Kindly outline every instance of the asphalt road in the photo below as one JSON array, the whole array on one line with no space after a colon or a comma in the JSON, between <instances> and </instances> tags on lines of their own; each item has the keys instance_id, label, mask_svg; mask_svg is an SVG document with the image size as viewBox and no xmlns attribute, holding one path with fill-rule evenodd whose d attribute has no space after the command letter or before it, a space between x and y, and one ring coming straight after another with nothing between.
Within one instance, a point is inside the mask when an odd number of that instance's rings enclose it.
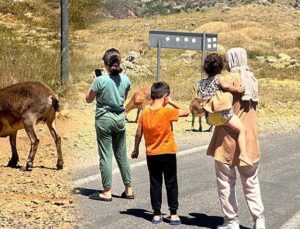
<instances>
[{"instance_id":1,"label":"asphalt road","mask_svg":"<svg viewBox=\"0 0 300 229\"><path fill-rule=\"evenodd\" d=\"M259 177L265 210L266 223L267 229L300 229L300 223L300 142L300 130L285 134L264 136L260 140L262 157L259 166ZM119 173L115 170L113 178L113 189L114 197L111 203L102 202L88 199L89 194L101 189L101 180L94 176L87 177L98 173L98 168L94 166L83 171L78 171L74 176L76 186L74 192L78 211L82 217L83 223L82 228L172 228L166 220L161 224L156 226L150 223L152 216L149 195L149 179L146 165L142 158L137 161L131 159L134 192L136 196L135 200L127 200L119 198L124 188ZM214 228L223 222L219 201L218 202L213 159L205 155L205 146L195 152L178 154L179 205L179 214L183 223L176 228ZM240 182L238 179L237 188L237 194L239 202L239 217L242 228L252 228L252 220L243 196ZM163 201L162 210L168 217L168 211L165 192L163 192ZM77 180L81 178L87 180Z\"/></svg>"}]
</instances>

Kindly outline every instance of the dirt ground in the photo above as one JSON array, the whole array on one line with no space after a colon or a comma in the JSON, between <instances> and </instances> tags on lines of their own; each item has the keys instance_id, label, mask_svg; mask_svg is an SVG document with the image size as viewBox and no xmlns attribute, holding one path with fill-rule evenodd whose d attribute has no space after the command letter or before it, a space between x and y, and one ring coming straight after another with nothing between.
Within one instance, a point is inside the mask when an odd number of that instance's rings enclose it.
<instances>
[{"instance_id":1,"label":"dirt ground","mask_svg":"<svg viewBox=\"0 0 300 229\"><path fill-rule=\"evenodd\" d=\"M72 172L84 167L98 164L98 155L96 146L94 126L94 114L95 104L85 104L84 99L85 93L89 86L87 83L82 82L71 88L70 93L73 94L73 101L62 100L63 108L57 118L57 126L59 133L62 137L62 147L65 164L64 170L58 171L55 168L57 157L54 142L49 133L46 126L42 125L37 125L37 134L39 137L40 143L34 163L34 170L31 172L25 172L18 169L13 169L6 167L10 156L10 148L8 138L4 139L0 139L0 204L1 208L0 215L0 228L75 228L79 227L80 217L78 217L75 211L70 183ZM260 109L260 127L261 133L265 134L292 130L299 127L300 119L298 108L288 110L276 108L273 112L269 107ZM188 144L192 141L199 145L208 143L211 133L205 132L190 132L191 120L191 116L183 119L174 125L175 135L177 139ZM19 165L24 165L30 148L29 139L23 130L18 133L17 143L20 159ZM136 123L127 123L127 137L128 155L133 148L134 136L136 127ZM134 120L136 112L132 111L129 116L129 119ZM204 124L204 129L207 129L208 125Z\"/></svg>"}]
</instances>

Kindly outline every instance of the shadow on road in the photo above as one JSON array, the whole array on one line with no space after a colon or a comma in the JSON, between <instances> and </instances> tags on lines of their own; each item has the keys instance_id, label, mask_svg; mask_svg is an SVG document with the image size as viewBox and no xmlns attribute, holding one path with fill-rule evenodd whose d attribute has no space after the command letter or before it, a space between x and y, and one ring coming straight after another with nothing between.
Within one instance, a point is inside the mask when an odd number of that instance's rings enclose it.
<instances>
[{"instance_id":1,"label":"shadow on road","mask_svg":"<svg viewBox=\"0 0 300 229\"><path fill-rule=\"evenodd\" d=\"M217 216L209 216L205 214L199 213L189 213L190 217L188 216L184 216L180 215L181 220L183 225L194 226L203 227L212 229L216 229L219 224L220 226L223 222L223 217ZM120 214L124 214L133 216L144 219L151 222L154 213L144 209L128 209L125 211L120 211ZM243 226L240 226L241 229L251 229ZM165 219L165 216L163 220L165 222L169 222L169 220Z\"/></svg>"},{"instance_id":2,"label":"shadow on road","mask_svg":"<svg viewBox=\"0 0 300 229\"><path fill-rule=\"evenodd\" d=\"M91 189L87 188L77 187L72 190L73 194L85 196L87 196L87 197L94 193L101 193L104 191L102 190ZM112 194L112 197L117 198L122 198L121 195L118 195Z\"/></svg>"},{"instance_id":3,"label":"shadow on road","mask_svg":"<svg viewBox=\"0 0 300 229\"><path fill-rule=\"evenodd\" d=\"M180 216L182 223L182 224L191 226L206 227L204 228L216 229L218 225L220 225L224 223L223 217L217 216L209 216L205 214L199 213L190 213L188 214L192 217L182 216ZM241 225L240 228L243 229L251 229Z\"/></svg>"},{"instance_id":4,"label":"shadow on road","mask_svg":"<svg viewBox=\"0 0 300 229\"><path fill-rule=\"evenodd\" d=\"M73 189L73 194L77 194L85 196L88 196L96 192L98 192L100 191L98 190L85 188L77 187ZM100 190L101 193L103 191L101 190Z\"/></svg>"},{"instance_id":5,"label":"shadow on road","mask_svg":"<svg viewBox=\"0 0 300 229\"><path fill-rule=\"evenodd\" d=\"M121 214L131 215L139 218L142 218L148 221L151 221L153 216L153 213L148 211L149 210L141 209L128 209L125 211L120 211L120 215Z\"/></svg>"},{"instance_id":6,"label":"shadow on road","mask_svg":"<svg viewBox=\"0 0 300 229\"><path fill-rule=\"evenodd\" d=\"M217 216L209 216L205 214L199 213L190 213L188 214L192 217L182 216L180 216L182 223L183 224L187 225L192 226L204 227L213 229L217 228L217 226L223 223L223 217Z\"/></svg>"}]
</instances>

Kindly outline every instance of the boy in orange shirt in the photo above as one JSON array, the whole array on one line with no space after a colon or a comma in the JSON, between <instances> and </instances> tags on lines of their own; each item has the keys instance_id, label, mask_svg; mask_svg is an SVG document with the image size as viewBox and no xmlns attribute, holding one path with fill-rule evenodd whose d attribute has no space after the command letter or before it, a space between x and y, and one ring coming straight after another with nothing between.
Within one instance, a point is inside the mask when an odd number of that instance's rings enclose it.
<instances>
[{"instance_id":1,"label":"boy in orange shirt","mask_svg":"<svg viewBox=\"0 0 300 229\"><path fill-rule=\"evenodd\" d=\"M161 210L162 194L162 181L164 177L167 194L168 204L170 212L170 225L177 225L182 224L177 214L178 204L178 191L177 174L176 155L177 147L174 140L172 124L173 121L177 121L181 117L185 117L189 115L189 110L180 109L178 105L169 99L170 89L167 83L161 81L153 84L151 88L151 97L153 102L150 106L146 106L139 117L139 121L135 139L135 146L131 156L133 158L137 158L139 154L139 147L141 139L144 134L147 158L147 163L150 180L150 192L151 204L154 211L154 216L151 223L157 224L162 222ZM165 107L169 104L172 107Z\"/></svg>"}]
</instances>

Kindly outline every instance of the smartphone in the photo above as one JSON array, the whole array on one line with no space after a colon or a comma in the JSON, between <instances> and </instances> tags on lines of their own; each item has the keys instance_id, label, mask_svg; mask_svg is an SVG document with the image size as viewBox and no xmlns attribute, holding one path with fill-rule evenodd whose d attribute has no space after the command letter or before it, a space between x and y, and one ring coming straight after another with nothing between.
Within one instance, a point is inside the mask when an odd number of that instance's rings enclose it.
<instances>
[{"instance_id":1,"label":"smartphone","mask_svg":"<svg viewBox=\"0 0 300 229\"><path fill-rule=\"evenodd\" d=\"M96 78L97 77L102 75L101 69L100 68L96 68L95 71Z\"/></svg>"}]
</instances>

